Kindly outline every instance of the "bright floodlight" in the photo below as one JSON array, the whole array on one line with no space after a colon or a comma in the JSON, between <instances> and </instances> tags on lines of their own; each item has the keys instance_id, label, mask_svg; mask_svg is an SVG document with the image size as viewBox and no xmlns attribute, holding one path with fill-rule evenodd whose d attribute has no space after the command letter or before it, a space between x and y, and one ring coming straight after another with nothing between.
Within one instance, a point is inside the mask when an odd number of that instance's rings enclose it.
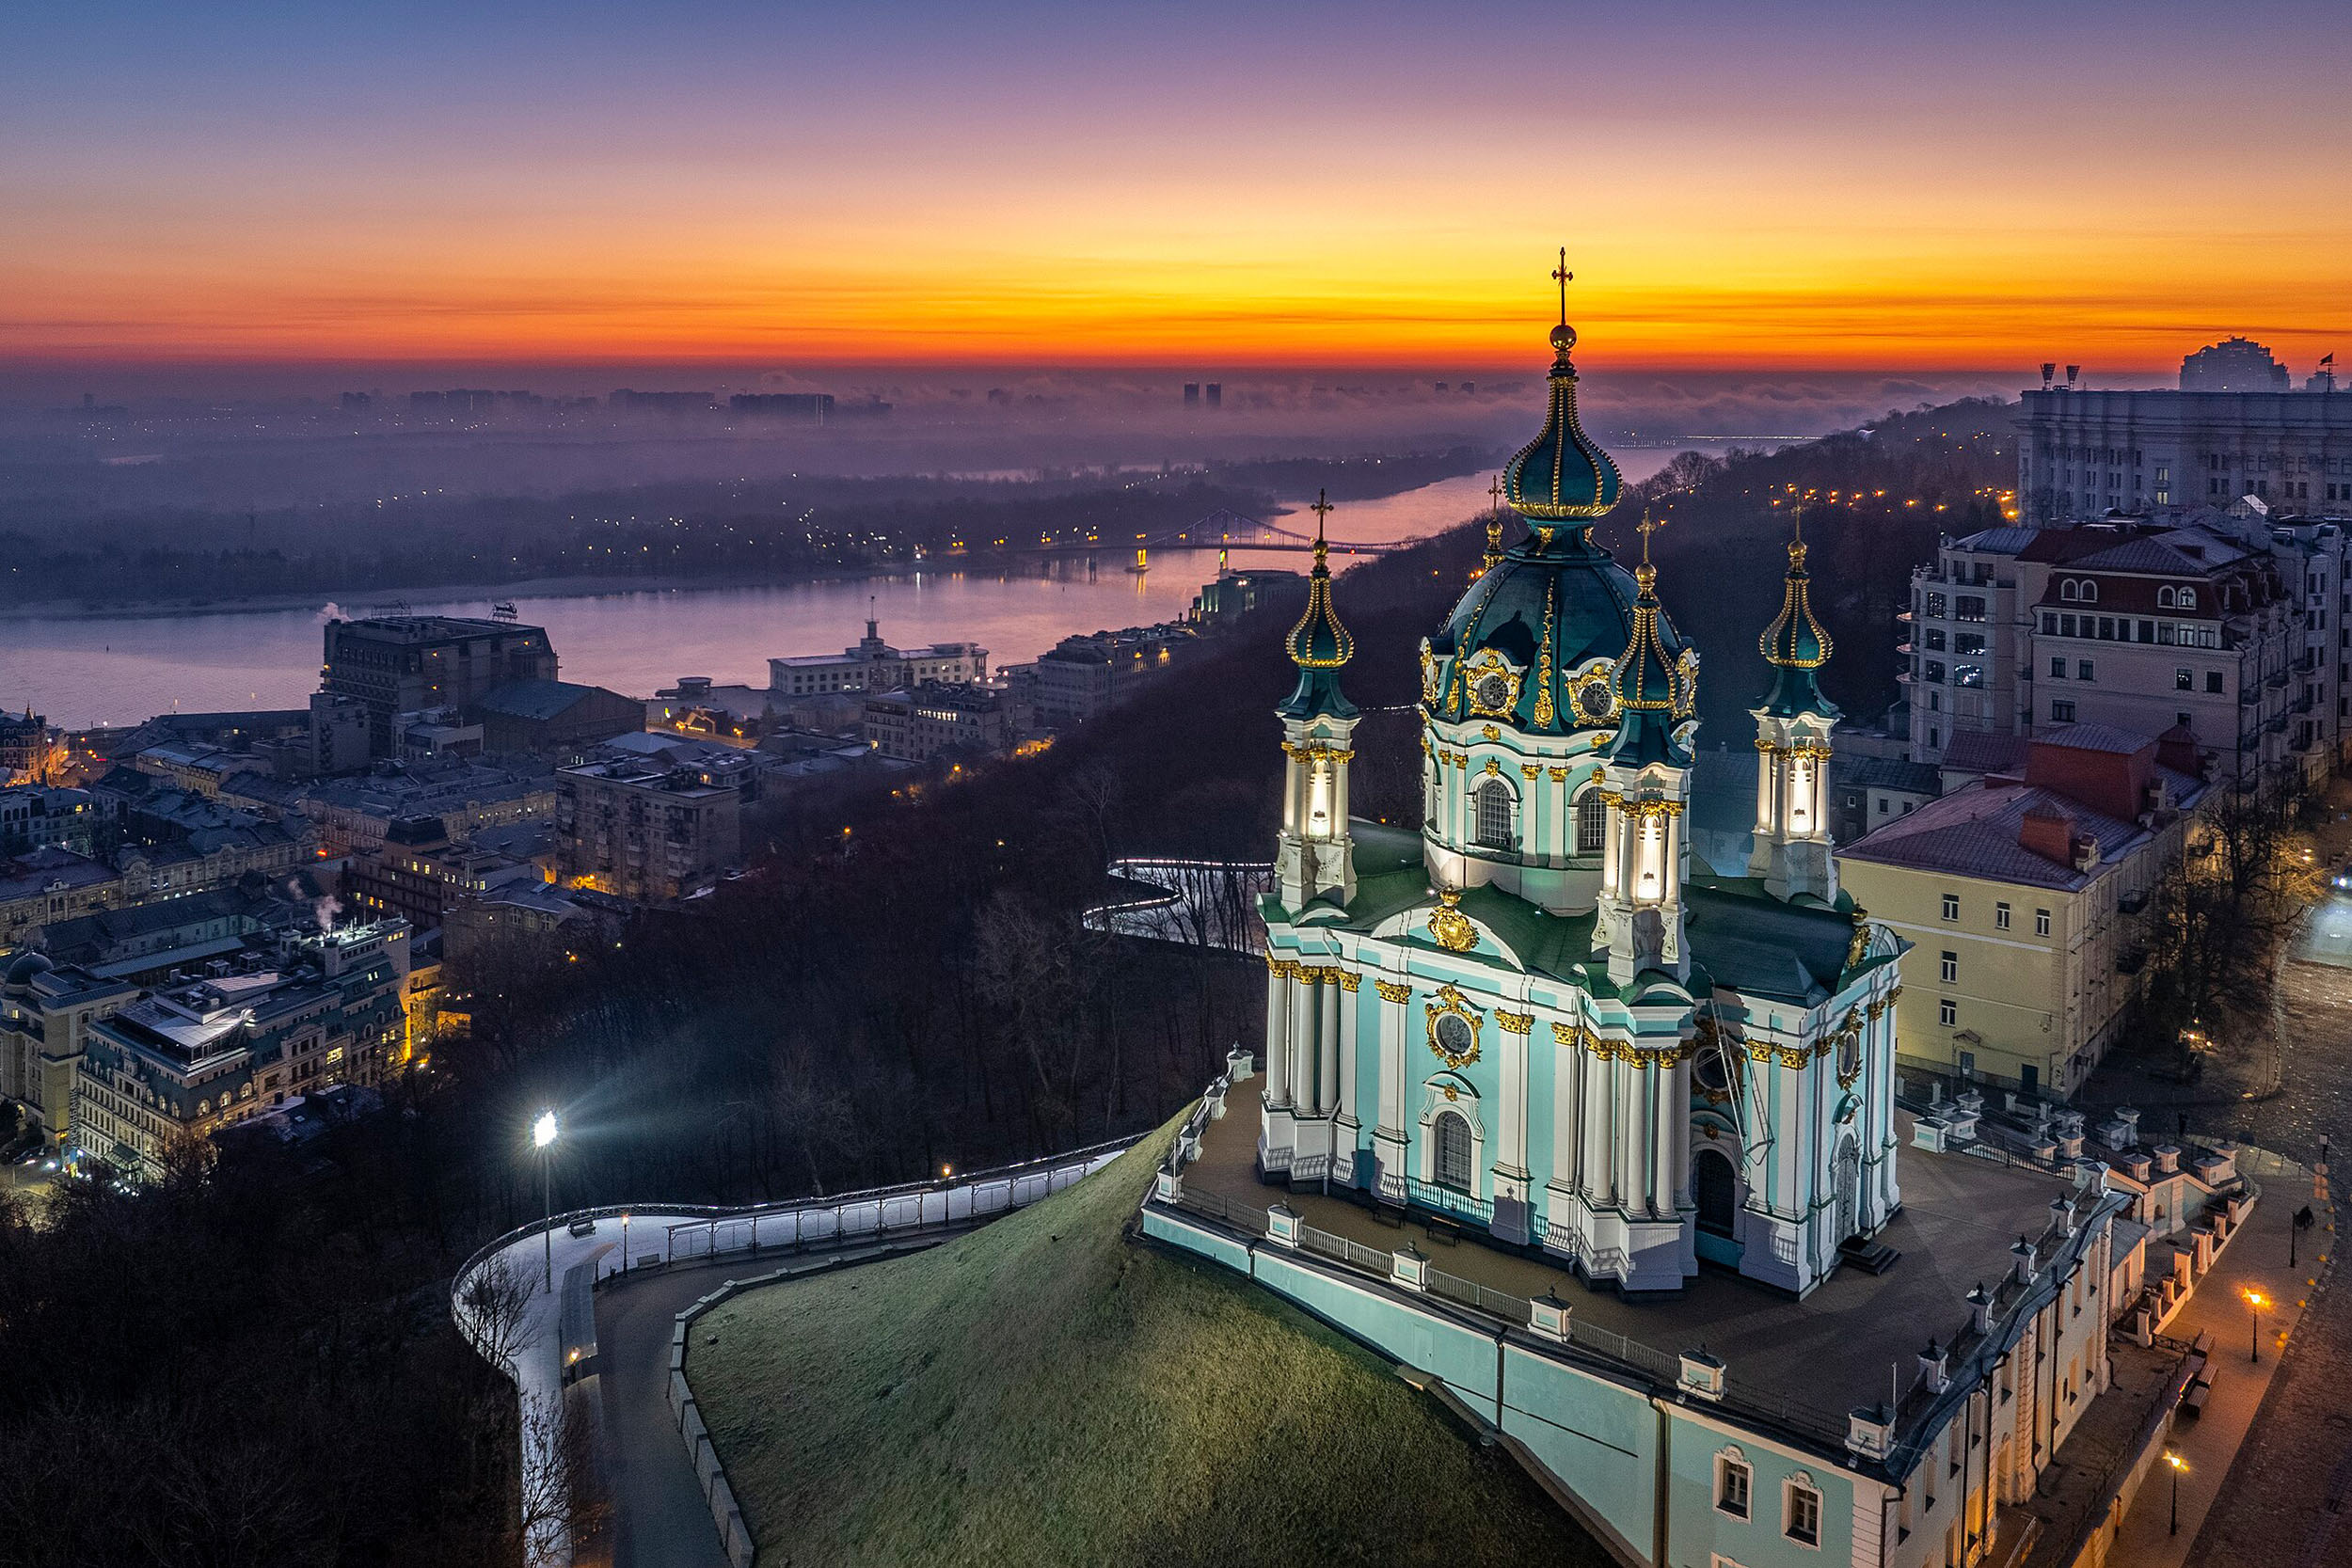
<instances>
[{"instance_id":1,"label":"bright floodlight","mask_svg":"<svg viewBox=\"0 0 2352 1568\"><path fill-rule=\"evenodd\" d=\"M533 1124L532 1134L534 1148L543 1148L553 1142L557 1135L557 1122L554 1114L550 1111L542 1113Z\"/></svg>"}]
</instances>

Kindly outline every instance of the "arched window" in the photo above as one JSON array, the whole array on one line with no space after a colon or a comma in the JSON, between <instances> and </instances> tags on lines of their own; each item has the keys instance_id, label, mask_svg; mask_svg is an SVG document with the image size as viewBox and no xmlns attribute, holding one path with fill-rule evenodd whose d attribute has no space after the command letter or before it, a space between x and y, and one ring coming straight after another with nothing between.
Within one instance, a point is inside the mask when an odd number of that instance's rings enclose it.
<instances>
[{"instance_id":1,"label":"arched window","mask_svg":"<svg viewBox=\"0 0 2352 1568\"><path fill-rule=\"evenodd\" d=\"M2197 608L2197 599L2196 591L2192 588L2184 586L2177 591L2176 601L2177 608L2185 610L2193 610Z\"/></svg>"},{"instance_id":2,"label":"arched window","mask_svg":"<svg viewBox=\"0 0 2352 1568\"><path fill-rule=\"evenodd\" d=\"M1508 848L1513 845L1512 818L1515 800L1510 785L1500 778L1491 778L1478 788L1476 797L1475 830L1476 843L1483 847Z\"/></svg>"},{"instance_id":3,"label":"arched window","mask_svg":"<svg viewBox=\"0 0 2352 1568\"><path fill-rule=\"evenodd\" d=\"M2067 601L2075 601L2079 596L2077 584L2074 579L2070 578L2061 580L2060 589L2061 599Z\"/></svg>"},{"instance_id":4,"label":"arched window","mask_svg":"<svg viewBox=\"0 0 2352 1568\"><path fill-rule=\"evenodd\" d=\"M2082 583L2080 595L2083 602L2096 602L2098 597L2097 585L2094 581L2086 580Z\"/></svg>"},{"instance_id":5,"label":"arched window","mask_svg":"<svg viewBox=\"0 0 2352 1568\"><path fill-rule=\"evenodd\" d=\"M1472 1190L1472 1139L1469 1122L1456 1112L1447 1111L1439 1114L1434 1121L1436 1179L1438 1184L1462 1192Z\"/></svg>"},{"instance_id":6,"label":"arched window","mask_svg":"<svg viewBox=\"0 0 2352 1568\"><path fill-rule=\"evenodd\" d=\"M1605 843L1607 821L1607 806L1598 788L1588 790L1578 801L1576 816L1576 852L1580 854L1596 854L1601 852Z\"/></svg>"},{"instance_id":7,"label":"arched window","mask_svg":"<svg viewBox=\"0 0 2352 1568\"><path fill-rule=\"evenodd\" d=\"M2167 585L2159 588L2157 601L2159 608L2173 608L2175 604L2175 594L2172 586Z\"/></svg>"}]
</instances>

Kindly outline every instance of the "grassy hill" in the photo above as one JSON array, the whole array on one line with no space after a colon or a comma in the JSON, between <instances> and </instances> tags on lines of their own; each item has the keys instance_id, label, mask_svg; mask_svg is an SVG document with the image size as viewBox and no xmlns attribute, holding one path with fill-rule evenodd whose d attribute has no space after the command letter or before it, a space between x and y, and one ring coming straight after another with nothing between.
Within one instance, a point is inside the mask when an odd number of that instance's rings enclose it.
<instances>
[{"instance_id":1,"label":"grassy hill","mask_svg":"<svg viewBox=\"0 0 2352 1568\"><path fill-rule=\"evenodd\" d=\"M700 1320L688 1356L688 1375L766 1564L1294 1564L1299 1561L1597 1565L1608 1560L1499 1450L1479 1449L1377 1357L1233 1275L1126 1242L1122 1232L1170 1135L1166 1127L1103 1172L1044 1203L927 1253L746 1294Z\"/></svg>"}]
</instances>

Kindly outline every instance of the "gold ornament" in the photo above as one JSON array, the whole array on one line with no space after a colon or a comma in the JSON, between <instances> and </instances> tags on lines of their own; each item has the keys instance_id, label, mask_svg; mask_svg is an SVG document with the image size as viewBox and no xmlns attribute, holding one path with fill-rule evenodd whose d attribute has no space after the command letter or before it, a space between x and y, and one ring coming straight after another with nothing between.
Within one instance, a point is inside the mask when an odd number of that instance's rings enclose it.
<instances>
[{"instance_id":1,"label":"gold ornament","mask_svg":"<svg viewBox=\"0 0 2352 1568\"><path fill-rule=\"evenodd\" d=\"M1484 1020L1456 988L1450 985L1442 987L1426 1007L1426 1026L1430 1050L1450 1068L1457 1069L1475 1062L1480 1056L1480 1037ZM1454 1027L1447 1027L1447 1020L1456 1021Z\"/></svg>"},{"instance_id":2,"label":"gold ornament","mask_svg":"<svg viewBox=\"0 0 2352 1568\"><path fill-rule=\"evenodd\" d=\"M1516 1013L1498 1008L1494 1014L1499 1025L1504 1032L1523 1036L1531 1033L1534 1021L1534 1015Z\"/></svg>"},{"instance_id":3,"label":"gold ornament","mask_svg":"<svg viewBox=\"0 0 2352 1568\"><path fill-rule=\"evenodd\" d=\"M1440 891L1438 906L1431 911L1427 920L1428 930L1438 944L1449 951L1468 952L1477 944L1477 932L1470 919L1459 911L1458 905L1461 895L1457 888Z\"/></svg>"},{"instance_id":4,"label":"gold ornament","mask_svg":"<svg viewBox=\"0 0 2352 1568\"><path fill-rule=\"evenodd\" d=\"M1482 648L1470 660L1456 662L1464 672L1464 691L1472 713L1498 718L1510 718L1518 704L1523 677L1495 648Z\"/></svg>"},{"instance_id":5,"label":"gold ornament","mask_svg":"<svg viewBox=\"0 0 2352 1568\"><path fill-rule=\"evenodd\" d=\"M1407 983L1400 983L1375 979L1375 989L1381 1000L1398 1004L1408 1002L1412 993L1412 987Z\"/></svg>"}]
</instances>

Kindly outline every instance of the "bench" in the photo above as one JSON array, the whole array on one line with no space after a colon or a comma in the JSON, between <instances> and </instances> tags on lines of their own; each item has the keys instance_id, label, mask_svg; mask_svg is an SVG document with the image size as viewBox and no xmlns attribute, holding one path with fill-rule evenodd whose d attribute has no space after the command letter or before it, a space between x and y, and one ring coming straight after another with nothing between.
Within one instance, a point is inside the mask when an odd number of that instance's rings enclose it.
<instances>
[{"instance_id":1,"label":"bench","mask_svg":"<svg viewBox=\"0 0 2352 1568\"><path fill-rule=\"evenodd\" d=\"M2214 1335L2209 1329L2200 1332L2192 1343L2191 1348L2192 1354L2205 1357L2210 1360L2214 1345Z\"/></svg>"},{"instance_id":2,"label":"bench","mask_svg":"<svg viewBox=\"0 0 2352 1568\"><path fill-rule=\"evenodd\" d=\"M1451 1220L1433 1215L1424 1216L1422 1223L1431 1242L1442 1242L1448 1245L1455 1244L1463 1234L1462 1227Z\"/></svg>"},{"instance_id":3,"label":"bench","mask_svg":"<svg viewBox=\"0 0 2352 1568\"><path fill-rule=\"evenodd\" d=\"M2203 1405L2211 1390L2211 1384L2201 1379L2192 1384L2181 1402L2179 1409L2182 1416L2192 1418L2201 1417Z\"/></svg>"}]
</instances>

